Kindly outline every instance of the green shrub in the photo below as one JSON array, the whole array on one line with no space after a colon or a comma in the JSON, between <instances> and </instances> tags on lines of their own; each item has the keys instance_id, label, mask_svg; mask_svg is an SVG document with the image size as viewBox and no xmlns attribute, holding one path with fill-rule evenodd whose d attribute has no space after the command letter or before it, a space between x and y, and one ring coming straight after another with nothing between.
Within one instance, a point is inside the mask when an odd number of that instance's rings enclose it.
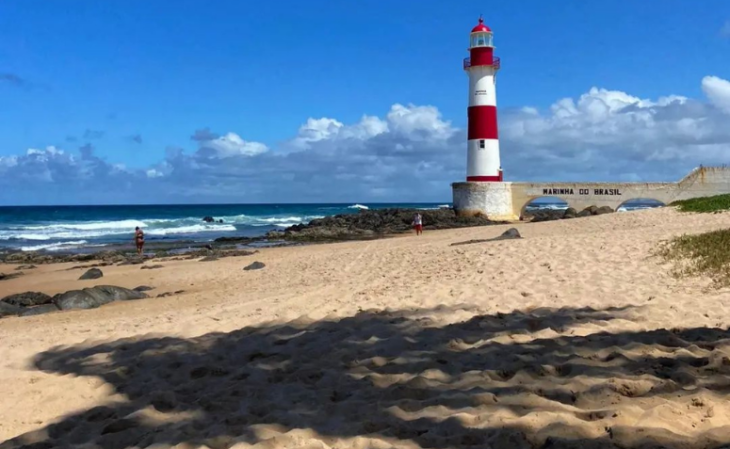
<instances>
[{"instance_id":1,"label":"green shrub","mask_svg":"<svg viewBox=\"0 0 730 449\"><path fill-rule=\"evenodd\" d=\"M715 196L689 199L687 200L676 201L670 204L672 206L677 206L680 211L685 212L691 212L706 213L722 211L730 209L730 194L724 194Z\"/></svg>"},{"instance_id":2,"label":"green shrub","mask_svg":"<svg viewBox=\"0 0 730 449\"><path fill-rule=\"evenodd\" d=\"M672 273L677 277L686 276L709 276L717 287L730 286L730 229L710 232L697 235L684 235L663 243L658 252L664 259L676 263Z\"/></svg>"}]
</instances>

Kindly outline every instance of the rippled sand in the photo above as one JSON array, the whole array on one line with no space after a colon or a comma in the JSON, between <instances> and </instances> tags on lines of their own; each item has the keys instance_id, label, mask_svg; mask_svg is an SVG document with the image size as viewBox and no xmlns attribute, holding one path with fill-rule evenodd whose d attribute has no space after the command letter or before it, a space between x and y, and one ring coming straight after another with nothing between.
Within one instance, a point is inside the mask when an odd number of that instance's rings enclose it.
<instances>
[{"instance_id":1,"label":"rippled sand","mask_svg":"<svg viewBox=\"0 0 730 449\"><path fill-rule=\"evenodd\" d=\"M113 304L94 310L0 320L0 437L0 448L33 447L277 448L554 447L715 447L730 442L730 316L727 312L728 290L711 290L706 279L675 280L651 252L662 239L730 226L730 214L683 215L667 209L517 226L525 239L455 246L450 243L498 236L507 226L442 231L378 241L267 249L253 256L209 262L168 261L158 270L140 270L139 266L105 267L103 280L77 281L80 271L68 271L69 265L43 266L19 278L0 283L0 296L28 290L52 293L98 284L155 286L151 295L186 290L168 297ZM262 271L242 271L254 259L267 264ZM14 268L0 265L0 273Z\"/></svg>"}]
</instances>

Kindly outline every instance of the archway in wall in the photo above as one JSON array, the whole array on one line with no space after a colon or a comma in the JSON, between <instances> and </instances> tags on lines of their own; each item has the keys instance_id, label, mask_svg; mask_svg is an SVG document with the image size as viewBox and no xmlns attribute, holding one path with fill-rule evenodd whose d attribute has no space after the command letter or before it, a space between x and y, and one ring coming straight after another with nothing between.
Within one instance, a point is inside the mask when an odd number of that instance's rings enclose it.
<instances>
[{"instance_id":1,"label":"archway in wall","mask_svg":"<svg viewBox=\"0 0 730 449\"><path fill-rule=\"evenodd\" d=\"M543 221L562 218L565 210L569 207L567 202L557 197L544 196L533 199L523 206L521 212L520 216L522 220L537 221Z\"/></svg>"},{"instance_id":2,"label":"archway in wall","mask_svg":"<svg viewBox=\"0 0 730 449\"><path fill-rule=\"evenodd\" d=\"M616 210L618 212L625 212L629 211L650 209L660 207L664 207L666 203L650 198L634 198L626 201L619 206Z\"/></svg>"}]
</instances>

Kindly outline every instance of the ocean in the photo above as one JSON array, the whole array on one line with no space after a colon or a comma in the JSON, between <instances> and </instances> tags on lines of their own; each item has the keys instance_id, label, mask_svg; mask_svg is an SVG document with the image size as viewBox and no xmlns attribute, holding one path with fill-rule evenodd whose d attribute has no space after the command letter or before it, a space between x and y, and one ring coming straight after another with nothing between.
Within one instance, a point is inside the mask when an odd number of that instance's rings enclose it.
<instances>
[{"instance_id":1,"label":"ocean","mask_svg":"<svg viewBox=\"0 0 730 449\"><path fill-rule=\"evenodd\" d=\"M119 206L12 206L0 207L0 250L65 252L84 251L111 245L131 245L135 227L139 226L145 231L146 242L177 242L181 241L208 242L220 237L260 237L270 231L328 216L346 213L355 213L363 209L399 208L434 209L452 206L445 203L368 203L364 204L272 204L250 205L153 205ZM560 209L568 206L558 201L543 201L532 205L529 209ZM201 219L207 215L224 222L206 223ZM631 209L653 207L649 204L637 204L626 208Z\"/></svg>"}]
</instances>

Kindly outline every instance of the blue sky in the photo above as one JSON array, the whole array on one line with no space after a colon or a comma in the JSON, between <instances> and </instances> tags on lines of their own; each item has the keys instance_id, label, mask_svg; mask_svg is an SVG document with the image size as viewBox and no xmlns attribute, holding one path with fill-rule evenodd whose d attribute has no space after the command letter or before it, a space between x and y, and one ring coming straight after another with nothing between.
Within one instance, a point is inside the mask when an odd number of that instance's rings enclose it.
<instances>
[{"instance_id":1,"label":"blue sky","mask_svg":"<svg viewBox=\"0 0 730 449\"><path fill-rule=\"evenodd\" d=\"M677 178L696 165L726 162L730 153L730 82L730 4L727 0L614 2L542 1L439 2L430 0L390 2L282 1L277 2L193 1L3 0L0 11L0 204L180 202L353 201L449 200L449 183L464 177L467 80L461 68L470 30L481 13L495 33L496 52L503 60L497 88L503 163L508 180L545 179L652 180Z\"/></svg>"}]
</instances>

